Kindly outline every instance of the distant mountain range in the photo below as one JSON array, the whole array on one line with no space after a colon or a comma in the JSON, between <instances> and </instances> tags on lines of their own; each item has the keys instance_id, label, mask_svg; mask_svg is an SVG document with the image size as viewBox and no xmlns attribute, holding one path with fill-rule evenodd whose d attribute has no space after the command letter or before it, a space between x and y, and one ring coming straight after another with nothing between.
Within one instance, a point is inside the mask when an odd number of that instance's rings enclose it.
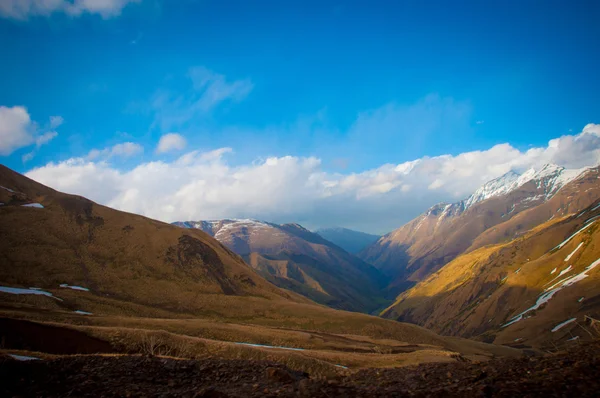
<instances>
[{"instance_id":1,"label":"distant mountain range","mask_svg":"<svg viewBox=\"0 0 600 398\"><path fill-rule=\"evenodd\" d=\"M308 230L297 224L277 224L255 220L224 219L226 220L177 222L173 224L185 228L200 229L209 234L240 256L263 277L276 285L299 293L315 301L335 308L355 311L370 312L380 309L388 303L382 296L384 277L378 270L319 235Z\"/></svg>"},{"instance_id":2,"label":"distant mountain range","mask_svg":"<svg viewBox=\"0 0 600 398\"><path fill-rule=\"evenodd\" d=\"M381 236L352 230L345 228L338 227L334 228L322 228L315 231L318 234L337 245L341 247L348 252L353 254L357 254L364 249L378 240Z\"/></svg>"},{"instance_id":3,"label":"distant mountain range","mask_svg":"<svg viewBox=\"0 0 600 398\"><path fill-rule=\"evenodd\" d=\"M296 289L337 307L366 310L386 305L378 299L383 283L377 270L319 236L293 224L277 225L246 220L227 220L203 225L210 233L194 228L184 228L102 206L82 197L58 192L0 165L0 335L2 360L24 358L34 359L42 365L55 356L87 353L165 355L183 358L249 359L289 364L296 369L335 373L344 366L362 367L437 361L454 361L483 357L520 355L519 350L437 335L419 326L396 322L360 313L336 310L316 303L291 290ZM217 240L213 235L237 248L247 248L244 256L252 266ZM281 289L268 281L290 285L289 289Z\"/></svg>"},{"instance_id":4,"label":"distant mountain range","mask_svg":"<svg viewBox=\"0 0 600 398\"><path fill-rule=\"evenodd\" d=\"M600 318L600 166L571 171L551 164L521 174L510 172L483 185L467 199L451 204L437 204L399 229L380 237L340 228L326 229L314 233L297 224L279 224L247 219L178 222L171 225L101 206L81 197L58 192L0 166L0 293L9 311L56 311L60 314L163 317L201 316L285 325L301 321L304 327L315 327L302 313L327 324L329 318L342 325L350 313L328 309L315 302L337 309L380 314L383 318L422 325L442 334L516 346L546 348L592 338L583 322L585 317ZM360 328L337 329L373 335L374 331L365 326L377 319L354 313ZM406 325L389 322L413 337L423 329L408 330ZM343 248L355 251L367 244L357 257ZM376 328L387 328L382 319Z\"/></svg>"},{"instance_id":5,"label":"distant mountain range","mask_svg":"<svg viewBox=\"0 0 600 398\"><path fill-rule=\"evenodd\" d=\"M546 165L537 171L532 169L520 175L514 172L510 172L485 184L467 199L451 204L438 204L405 225L381 238L376 242L359 253L359 257L375 266L392 279L389 289L393 292L401 292L427 277L461 254L474 250L482 246L512 239L553 216L563 215L586 208L596 197L592 191L578 196L577 200L559 204L557 208L536 212L528 212L526 216L521 213L545 203L559 192L565 193L560 189L589 171L589 169L570 170L554 165Z\"/></svg>"},{"instance_id":6,"label":"distant mountain range","mask_svg":"<svg viewBox=\"0 0 600 398\"><path fill-rule=\"evenodd\" d=\"M446 335L453 335L504 344L548 347L590 337L583 324L585 315L600 318L600 243L599 226L600 218L600 167L573 170L547 165L538 172L530 171L521 175L510 173L486 184L465 201L435 206L416 219L384 237L360 254L394 279L389 288L401 291L394 304L380 314L384 317L419 324Z\"/></svg>"}]
</instances>

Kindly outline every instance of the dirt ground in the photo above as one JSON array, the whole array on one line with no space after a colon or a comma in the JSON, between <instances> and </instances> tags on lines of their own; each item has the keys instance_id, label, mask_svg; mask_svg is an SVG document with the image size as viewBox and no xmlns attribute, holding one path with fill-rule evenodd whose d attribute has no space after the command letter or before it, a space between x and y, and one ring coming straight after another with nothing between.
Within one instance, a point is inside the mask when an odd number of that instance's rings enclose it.
<instances>
[{"instance_id":1,"label":"dirt ground","mask_svg":"<svg viewBox=\"0 0 600 398\"><path fill-rule=\"evenodd\" d=\"M600 390L600 380L597 376L600 367L600 343L590 343L548 356L513 359L507 358L478 363L465 362L421 365L392 369L367 369L331 378L311 378L308 374L294 371L274 362L235 360L180 360L167 358L135 356L67 356L51 360L17 361L6 357L0 360L0 396L9 397L145 397L277 397L514 397L597 397Z\"/></svg>"}]
</instances>

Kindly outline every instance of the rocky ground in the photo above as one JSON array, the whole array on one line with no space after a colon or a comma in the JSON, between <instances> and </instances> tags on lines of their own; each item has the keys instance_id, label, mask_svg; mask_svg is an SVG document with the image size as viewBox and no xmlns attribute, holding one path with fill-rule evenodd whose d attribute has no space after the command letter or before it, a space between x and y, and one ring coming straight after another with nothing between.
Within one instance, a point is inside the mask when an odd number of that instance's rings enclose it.
<instances>
[{"instance_id":1,"label":"rocky ground","mask_svg":"<svg viewBox=\"0 0 600 398\"><path fill-rule=\"evenodd\" d=\"M465 362L421 365L394 369L368 369L329 379L315 379L306 374L293 371L275 363L238 360L180 360L150 357L128 356L74 356L42 361L18 361L6 358L0 359L0 396L9 397L43 396L48 397L68 396L75 397L135 397L148 396L171 397L337 397L527 397L595 397L600 395L600 343L591 343L549 356L514 359L499 359L483 363Z\"/></svg>"}]
</instances>

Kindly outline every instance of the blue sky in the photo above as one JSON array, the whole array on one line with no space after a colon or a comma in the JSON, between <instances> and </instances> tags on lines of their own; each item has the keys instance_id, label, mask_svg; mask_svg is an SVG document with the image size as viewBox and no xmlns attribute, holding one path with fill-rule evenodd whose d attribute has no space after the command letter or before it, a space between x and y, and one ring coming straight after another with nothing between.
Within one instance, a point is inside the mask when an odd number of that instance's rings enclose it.
<instances>
[{"instance_id":1,"label":"blue sky","mask_svg":"<svg viewBox=\"0 0 600 398\"><path fill-rule=\"evenodd\" d=\"M233 152L223 155L231 168L253 165L269 157L319 158L321 172L349 175L422 158L484 150L506 142L519 151L547 145L550 139L580 132L585 125L599 121L600 2L594 1L495 1L396 1L202 1L118 0L104 1L105 8L84 7L80 1L60 0L55 9L44 8L38 0L0 0L0 44L3 55L0 65L0 107L24 106L31 120L29 145L10 150L0 161L21 172L78 157L97 162L103 158L119 173L153 161L171 162L187 151L231 147ZM177 132L186 144L161 153L156 150L161 135ZM35 138L54 130L58 134L46 143L34 145ZM135 143L137 150L110 152L115 144ZM49 125L51 116L60 116L63 121L58 127Z\"/></svg>"}]
</instances>

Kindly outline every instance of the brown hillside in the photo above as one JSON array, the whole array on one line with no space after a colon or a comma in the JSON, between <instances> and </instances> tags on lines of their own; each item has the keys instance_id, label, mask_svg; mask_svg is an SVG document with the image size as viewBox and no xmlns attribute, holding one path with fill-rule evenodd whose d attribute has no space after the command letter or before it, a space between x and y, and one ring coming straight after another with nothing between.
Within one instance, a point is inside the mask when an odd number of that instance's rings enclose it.
<instances>
[{"instance_id":1,"label":"brown hillside","mask_svg":"<svg viewBox=\"0 0 600 398\"><path fill-rule=\"evenodd\" d=\"M598 226L600 221L600 204L596 202L583 211L548 221L507 243L484 247L460 256L429 277L398 297L397 302L382 313L385 317L419 324L444 334L466 337L476 337L486 341L507 344L523 344L546 348L563 343L590 339L596 337L585 325L585 316L600 318L600 234ZM560 326L565 320L571 323Z\"/></svg>"},{"instance_id":2,"label":"brown hillside","mask_svg":"<svg viewBox=\"0 0 600 398\"><path fill-rule=\"evenodd\" d=\"M473 205L465 210L465 201L449 205L436 205L419 217L409 223L385 236L361 253L360 257L374 265L392 278L390 287L392 291L402 291L432 274L461 254L470 252L484 246L508 241L551 218L583 210L598 198L600 167L589 170L550 195L547 192L546 179L533 180L506 194L493 197Z\"/></svg>"},{"instance_id":3,"label":"brown hillside","mask_svg":"<svg viewBox=\"0 0 600 398\"><path fill-rule=\"evenodd\" d=\"M334 369L337 362L355 367L388 366L426 361L455 361L457 353L479 359L500 355L519 355L518 351L464 340L441 337L423 328L356 313L335 310L318 305L295 293L280 289L266 281L239 257L202 231L185 229L101 206L81 197L57 192L0 166L0 237L0 316L7 320L0 332L5 349L55 351L59 348L47 334L34 332L50 324L55 341L69 339L75 330L86 335L77 339L84 352L90 352L86 342L95 341L94 347L105 347L106 352L147 353L150 348L184 357L273 359L302 369ZM302 353L250 346L239 346L238 342L305 348ZM15 320L33 320L41 323L41 327L29 325L15 333ZM21 205L40 203L36 208Z\"/></svg>"},{"instance_id":4,"label":"brown hillside","mask_svg":"<svg viewBox=\"0 0 600 398\"><path fill-rule=\"evenodd\" d=\"M389 300L383 300L381 290L385 283L382 274L375 268L318 235L309 231L297 224L285 224L281 225L253 220L219 220L215 221L180 222L174 224L184 227L201 229L212 235L222 243L240 255L263 277L279 287L291 290L319 303L327 305L333 308L355 311L369 312L380 310L389 304Z\"/></svg>"}]
</instances>

